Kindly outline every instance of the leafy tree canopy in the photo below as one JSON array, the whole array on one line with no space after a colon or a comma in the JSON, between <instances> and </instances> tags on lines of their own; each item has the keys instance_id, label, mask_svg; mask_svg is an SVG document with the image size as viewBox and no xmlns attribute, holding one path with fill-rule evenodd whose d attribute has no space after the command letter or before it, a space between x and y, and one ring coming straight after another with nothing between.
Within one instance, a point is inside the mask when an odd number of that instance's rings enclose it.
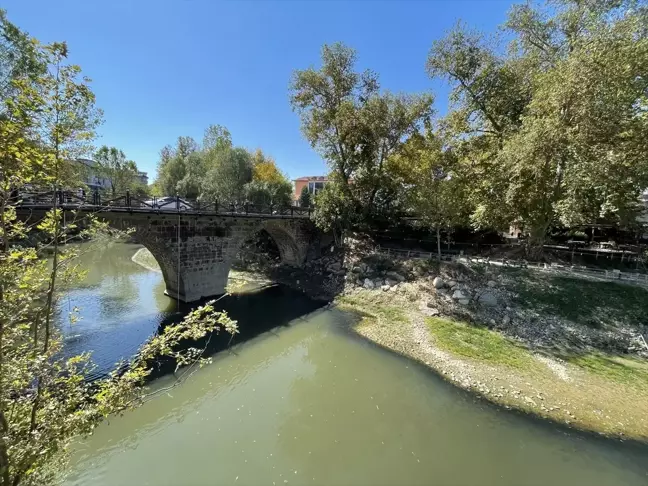
<instances>
[{"instance_id":1,"label":"leafy tree canopy","mask_svg":"<svg viewBox=\"0 0 648 486\"><path fill-rule=\"evenodd\" d=\"M452 84L452 109L441 123L449 144L472 181L468 193L473 206L472 219L475 226L501 227L512 222L523 225L529 233L531 246L540 247L550 226L557 223L568 225L603 221L623 224L636 220L639 193L648 185L646 94L648 90L648 11L644 1L620 0L583 1L562 0L549 7L539 7L529 4L513 6L505 27L513 36L505 53L484 36L459 25L444 38L434 43L428 59L429 75L445 78Z\"/></svg>"},{"instance_id":2,"label":"leafy tree canopy","mask_svg":"<svg viewBox=\"0 0 648 486\"><path fill-rule=\"evenodd\" d=\"M306 138L328 163L331 169L329 186L337 184L318 200L317 210L321 212L331 211L330 215L322 215L322 221L331 221L341 205L331 199L335 195L344 196L345 215L341 223L345 225L362 225L373 215L385 214L394 208L397 192L386 169L386 160L399 150L406 138L419 131L432 114L432 95L394 94L380 90L377 74L370 71L356 72L356 51L340 43L322 47L322 67L295 71L290 88L290 96L293 109L299 113L303 132ZM325 200L333 205L325 204Z\"/></svg>"}]
</instances>

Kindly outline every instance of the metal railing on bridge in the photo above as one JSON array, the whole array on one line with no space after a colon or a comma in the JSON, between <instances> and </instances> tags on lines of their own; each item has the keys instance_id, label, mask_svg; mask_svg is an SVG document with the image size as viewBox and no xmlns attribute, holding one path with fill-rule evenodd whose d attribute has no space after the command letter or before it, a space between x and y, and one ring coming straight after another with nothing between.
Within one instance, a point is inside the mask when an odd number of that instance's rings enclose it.
<instances>
[{"instance_id":1,"label":"metal railing on bridge","mask_svg":"<svg viewBox=\"0 0 648 486\"><path fill-rule=\"evenodd\" d=\"M82 191L73 191L57 190L41 192L23 193L14 196L16 206L24 208L39 209L50 209L56 206L65 209L80 209L86 211L100 212L104 211L170 213L212 214L229 215L265 215L279 217L310 218L313 211L311 207L301 207L289 205L279 205L273 204L261 205L248 202L229 202L182 198L178 196L143 198L133 194L128 191L124 194L103 194L97 191L87 194Z\"/></svg>"}]
</instances>

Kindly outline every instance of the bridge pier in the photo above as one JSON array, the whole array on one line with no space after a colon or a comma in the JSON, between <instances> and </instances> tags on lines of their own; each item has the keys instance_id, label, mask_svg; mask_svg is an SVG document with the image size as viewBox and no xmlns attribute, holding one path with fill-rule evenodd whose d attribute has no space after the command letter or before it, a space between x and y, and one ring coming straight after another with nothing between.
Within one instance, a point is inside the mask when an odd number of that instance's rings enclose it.
<instances>
[{"instance_id":1,"label":"bridge pier","mask_svg":"<svg viewBox=\"0 0 648 486\"><path fill-rule=\"evenodd\" d=\"M161 246L162 241L151 241L150 234L148 238L135 238L149 249L158 262L162 271L166 287L165 294L172 298L185 302L190 302L224 294L232 261L236 253L236 249L232 249L233 256L228 254L227 247L233 242L224 238L213 237L196 237L188 238L179 244L172 243L168 241Z\"/></svg>"}]
</instances>

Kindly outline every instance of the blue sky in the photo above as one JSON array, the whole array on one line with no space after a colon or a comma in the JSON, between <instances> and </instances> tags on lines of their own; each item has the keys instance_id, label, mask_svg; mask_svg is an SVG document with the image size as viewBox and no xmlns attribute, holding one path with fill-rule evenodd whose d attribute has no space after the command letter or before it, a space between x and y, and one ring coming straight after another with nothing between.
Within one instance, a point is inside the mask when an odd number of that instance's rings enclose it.
<instances>
[{"instance_id":1,"label":"blue sky","mask_svg":"<svg viewBox=\"0 0 648 486\"><path fill-rule=\"evenodd\" d=\"M358 69L371 68L379 74L382 87L394 91L418 92L432 91L437 95L436 108L443 113L447 102L448 87L428 78L424 69L426 57L433 40L440 37L460 19L481 30L494 31L504 20L512 2L506 0L369 2L365 0L345 1L230 1L190 0L180 1L152 0L3 0L2 5L8 12L9 19L43 42L63 40L68 42L71 61L80 65L86 75L92 78L98 106L104 110L105 118L96 143L119 147L153 178L160 149L166 144L173 144L178 135L190 135L200 141L205 128L211 124L222 124L230 130L234 143L252 149L259 147L276 159L278 164L291 178L326 173L326 164L302 137L298 117L291 109L288 97L288 86L292 71L318 65L321 44L341 41L358 50Z\"/></svg>"}]
</instances>

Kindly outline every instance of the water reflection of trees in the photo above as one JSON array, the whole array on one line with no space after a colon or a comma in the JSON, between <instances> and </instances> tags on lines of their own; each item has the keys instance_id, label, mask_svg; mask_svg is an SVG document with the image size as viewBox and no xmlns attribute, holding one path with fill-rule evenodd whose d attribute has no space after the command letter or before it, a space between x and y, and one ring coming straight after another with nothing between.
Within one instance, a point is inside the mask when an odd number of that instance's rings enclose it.
<instances>
[{"instance_id":1,"label":"water reflection of trees","mask_svg":"<svg viewBox=\"0 0 648 486\"><path fill-rule=\"evenodd\" d=\"M78 245L81 252L77 263L79 267L87 272L86 278L80 284L81 287L93 286L99 284L107 277L117 278L121 282L133 275L145 273L150 271L130 260L134 254L142 246L111 241L108 242L96 242Z\"/></svg>"}]
</instances>

